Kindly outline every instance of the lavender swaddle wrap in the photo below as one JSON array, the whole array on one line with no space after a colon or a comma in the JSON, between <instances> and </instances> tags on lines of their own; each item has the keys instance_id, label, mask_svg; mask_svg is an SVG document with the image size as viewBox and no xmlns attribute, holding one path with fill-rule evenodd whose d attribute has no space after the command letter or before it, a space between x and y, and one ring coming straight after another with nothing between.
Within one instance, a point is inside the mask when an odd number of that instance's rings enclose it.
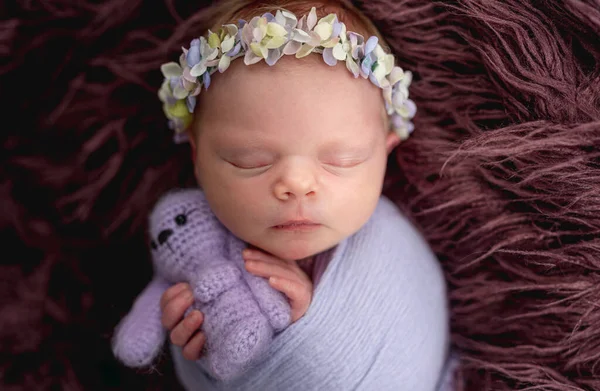
<instances>
[{"instance_id":1,"label":"lavender swaddle wrap","mask_svg":"<svg viewBox=\"0 0 600 391\"><path fill-rule=\"evenodd\" d=\"M182 384L189 390L255 390L268 391L353 390L434 391L437 387L448 356L449 340L449 324L445 282L438 261L418 232L388 199L382 197L372 217L357 233L340 243L332 252L332 257L316 288L310 308L302 318L275 336L264 359L249 370L241 377L229 383L215 381L194 362L186 360L182 357L180 348L172 346L176 370Z\"/></svg>"}]
</instances>

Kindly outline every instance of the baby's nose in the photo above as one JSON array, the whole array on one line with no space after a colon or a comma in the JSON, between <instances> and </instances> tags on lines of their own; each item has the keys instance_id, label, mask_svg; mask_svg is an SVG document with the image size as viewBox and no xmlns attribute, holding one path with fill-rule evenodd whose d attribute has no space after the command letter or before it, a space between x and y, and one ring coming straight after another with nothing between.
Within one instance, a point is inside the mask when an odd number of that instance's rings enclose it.
<instances>
[{"instance_id":1,"label":"baby's nose","mask_svg":"<svg viewBox=\"0 0 600 391\"><path fill-rule=\"evenodd\" d=\"M166 229L161 231L158 236L158 241L160 245L161 245L168 240L168 239L173 233L174 232L170 229Z\"/></svg>"}]
</instances>

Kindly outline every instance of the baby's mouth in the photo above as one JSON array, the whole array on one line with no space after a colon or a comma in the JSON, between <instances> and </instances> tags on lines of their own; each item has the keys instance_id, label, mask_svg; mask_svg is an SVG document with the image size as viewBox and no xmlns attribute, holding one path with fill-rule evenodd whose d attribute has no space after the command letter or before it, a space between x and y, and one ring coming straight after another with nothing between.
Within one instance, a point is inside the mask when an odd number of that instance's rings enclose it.
<instances>
[{"instance_id":1,"label":"baby's mouth","mask_svg":"<svg viewBox=\"0 0 600 391\"><path fill-rule=\"evenodd\" d=\"M302 231L306 232L315 230L321 226L321 224L316 223L309 220L290 220L272 227L277 230L290 231Z\"/></svg>"}]
</instances>

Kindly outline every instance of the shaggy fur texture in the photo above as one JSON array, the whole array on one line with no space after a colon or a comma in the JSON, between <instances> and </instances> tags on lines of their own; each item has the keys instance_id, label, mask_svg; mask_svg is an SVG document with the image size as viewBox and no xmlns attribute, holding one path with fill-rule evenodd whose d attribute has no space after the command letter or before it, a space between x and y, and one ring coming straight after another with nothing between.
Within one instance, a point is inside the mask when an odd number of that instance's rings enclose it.
<instances>
[{"instance_id":1,"label":"shaggy fur texture","mask_svg":"<svg viewBox=\"0 0 600 391\"><path fill-rule=\"evenodd\" d=\"M442 262L449 281L454 345L462 354L458 388L468 390L600 390L600 44L600 3L592 0L536 1L461 1L372 0L355 3L374 19L398 55L400 65L416 72L412 95L419 108L414 136L399 147L391 160L386 191L422 230ZM0 21L1 85L4 117L0 171L0 228L4 253L0 272L0 381L3 389L174 389L173 373L167 356L151 374L137 374L116 364L108 348L111 331L151 275L144 234L146 213L157 198L170 187L193 184L188 146L173 146L155 93L162 79L157 66L176 57L180 46L207 28L206 1L84 1L50 0L2 4L6 17ZM113 273L114 268L129 264L138 273Z\"/></svg>"}]
</instances>

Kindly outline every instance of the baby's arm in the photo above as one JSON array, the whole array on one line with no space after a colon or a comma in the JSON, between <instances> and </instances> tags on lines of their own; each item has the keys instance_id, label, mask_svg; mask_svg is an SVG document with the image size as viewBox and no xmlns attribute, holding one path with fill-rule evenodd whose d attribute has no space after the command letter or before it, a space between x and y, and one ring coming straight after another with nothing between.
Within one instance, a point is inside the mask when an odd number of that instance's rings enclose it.
<instances>
[{"instance_id":1,"label":"baby's arm","mask_svg":"<svg viewBox=\"0 0 600 391\"><path fill-rule=\"evenodd\" d=\"M156 276L136 299L132 308L125 318L121 320L115 331L112 342L112 348L116 357L126 365L132 367L141 367L150 365L161 350L166 334L161 322L160 297L170 284Z\"/></svg>"}]
</instances>

